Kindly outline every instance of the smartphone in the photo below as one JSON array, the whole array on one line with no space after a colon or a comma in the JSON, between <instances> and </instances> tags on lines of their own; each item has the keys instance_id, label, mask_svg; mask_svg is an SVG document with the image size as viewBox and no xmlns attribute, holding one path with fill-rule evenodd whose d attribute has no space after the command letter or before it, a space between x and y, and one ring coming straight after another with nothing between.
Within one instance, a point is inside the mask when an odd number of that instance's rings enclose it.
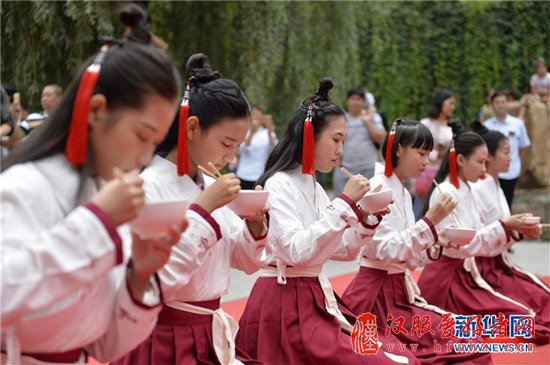
<instances>
[{"instance_id":1,"label":"smartphone","mask_svg":"<svg viewBox=\"0 0 550 365\"><path fill-rule=\"evenodd\" d=\"M21 93L17 92L13 94L13 103L21 104L20 103L20 94Z\"/></svg>"}]
</instances>

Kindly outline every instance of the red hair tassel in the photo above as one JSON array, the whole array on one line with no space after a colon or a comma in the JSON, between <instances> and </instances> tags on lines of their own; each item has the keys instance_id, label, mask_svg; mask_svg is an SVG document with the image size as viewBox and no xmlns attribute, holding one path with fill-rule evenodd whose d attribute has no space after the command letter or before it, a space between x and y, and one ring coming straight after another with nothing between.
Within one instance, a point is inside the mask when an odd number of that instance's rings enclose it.
<instances>
[{"instance_id":1,"label":"red hair tassel","mask_svg":"<svg viewBox=\"0 0 550 365\"><path fill-rule=\"evenodd\" d=\"M73 107L70 127L66 145L66 157L70 163L77 166L81 166L85 164L87 158L88 140L88 121L91 98L95 89L100 72L101 66L107 50L108 46L104 45L92 64L86 68L80 80Z\"/></svg>"},{"instance_id":2,"label":"red hair tassel","mask_svg":"<svg viewBox=\"0 0 550 365\"><path fill-rule=\"evenodd\" d=\"M392 148L395 136L396 131L395 130L395 123L394 123L389 134L385 153L385 166L384 175L388 177L392 176L393 172L392 153Z\"/></svg>"},{"instance_id":3,"label":"red hair tassel","mask_svg":"<svg viewBox=\"0 0 550 365\"><path fill-rule=\"evenodd\" d=\"M312 105L310 104L304 124L303 139L302 164L302 174L307 174L314 175L314 133L312 121Z\"/></svg>"},{"instance_id":4,"label":"red hair tassel","mask_svg":"<svg viewBox=\"0 0 550 365\"><path fill-rule=\"evenodd\" d=\"M459 185L457 169L456 157L456 153L454 145L454 141L452 141L451 144L449 155L449 176L451 184L455 186L458 190L459 189Z\"/></svg>"},{"instance_id":5,"label":"red hair tassel","mask_svg":"<svg viewBox=\"0 0 550 365\"><path fill-rule=\"evenodd\" d=\"M177 172L178 176L182 176L185 174L189 174L190 171L188 155L188 146L187 139L186 124L188 117L190 108L189 104L190 82L188 82L184 94L182 101L180 105L179 121L178 132L177 155Z\"/></svg>"}]
</instances>

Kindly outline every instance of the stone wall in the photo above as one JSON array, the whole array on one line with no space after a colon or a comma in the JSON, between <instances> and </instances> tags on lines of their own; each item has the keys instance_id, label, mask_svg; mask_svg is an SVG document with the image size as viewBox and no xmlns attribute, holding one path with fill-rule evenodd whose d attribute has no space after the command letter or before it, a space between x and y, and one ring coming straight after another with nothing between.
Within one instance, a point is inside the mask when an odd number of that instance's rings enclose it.
<instances>
[{"instance_id":1,"label":"stone wall","mask_svg":"<svg viewBox=\"0 0 550 365\"><path fill-rule=\"evenodd\" d=\"M519 187L524 188L550 188L550 112L544 104L540 102L535 102L528 108L525 118L525 122L532 145L526 152L522 161L522 174L519 181ZM511 115L517 115L519 110L519 101L509 103L510 109L509 111Z\"/></svg>"}]
</instances>

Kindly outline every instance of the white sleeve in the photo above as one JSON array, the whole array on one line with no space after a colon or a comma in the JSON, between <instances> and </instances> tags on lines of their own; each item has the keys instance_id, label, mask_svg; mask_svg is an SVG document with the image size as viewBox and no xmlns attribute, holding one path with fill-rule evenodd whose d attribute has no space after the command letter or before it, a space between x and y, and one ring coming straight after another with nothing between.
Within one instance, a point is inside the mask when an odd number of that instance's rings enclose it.
<instances>
[{"instance_id":1,"label":"white sleeve","mask_svg":"<svg viewBox=\"0 0 550 365\"><path fill-rule=\"evenodd\" d=\"M470 243L457 249L449 248L445 248L443 252L450 252L452 257L467 258L477 256L494 256L498 253L502 252L515 242L513 240L500 221L495 221L477 229L476 234ZM446 227L453 225L454 223L451 215L449 215L436 226L437 231L442 231ZM440 193L438 189L435 189L430 198L430 206L439 199ZM459 199L456 192L444 191L458 201ZM460 215L460 211L456 208L453 213Z\"/></svg>"},{"instance_id":2,"label":"white sleeve","mask_svg":"<svg viewBox=\"0 0 550 365\"><path fill-rule=\"evenodd\" d=\"M159 300L151 306L142 303L147 302L144 298L134 298L130 291L129 285L127 279L127 271L124 267L124 273L118 281L117 286L116 300L114 304L110 324L105 334L91 344L86 346L85 350L97 360L101 362L107 362L116 360L128 352L132 350L142 342L148 338L155 326L158 314L162 308ZM151 289L143 296L159 297L160 293L160 289L155 279L152 276L150 280Z\"/></svg>"},{"instance_id":3,"label":"white sleeve","mask_svg":"<svg viewBox=\"0 0 550 365\"><path fill-rule=\"evenodd\" d=\"M0 217L2 232L1 246L3 251L1 260L3 269L2 286L1 320L3 325L9 325L28 313L47 307L80 287L97 280L109 273L113 266L122 262L122 243L113 225L109 230L99 217L88 208L82 206L78 207L58 222L48 223L56 213L46 206L52 202L42 198L40 193L31 188L13 186L15 182L4 178L0 192L0 200L1 204Z\"/></svg>"},{"instance_id":4,"label":"white sleeve","mask_svg":"<svg viewBox=\"0 0 550 365\"><path fill-rule=\"evenodd\" d=\"M269 198L271 221L270 238L269 243L274 255L289 265L321 265L331 258L337 246L341 244L342 236L347 228L358 224L358 217L350 205L340 198L336 198L326 207L322 218L304 228L300 212L301 198L295 193L295 188L290 181L275 180L271 177L266 184L266 189L271 193Z\"/></svg>"},{"instance_id":5,"label":"white sleeve","mask_svg":"<svg viewBox=\"0 0 550 365\"><path fill-rule=\"evenodd\" d=\"M522 148L526 148L532 145L528 135L525 125L523 122L521 122L520 127L520 138L519 147Z\"/></svg>"},{"instance_id":6,"label":"white sleeve","mask_svg":"<svg viewBox=\"0 0 550 365\"><path fill-rule=\"evenodd\" d=\"M358 254L365 245L371 244L372 238L380 222L377 218L370 216L368 218L368 224L361 221L356 226L346 229L342 238L341 244L337 246L331 258L332 260L343 261L351 261L357 258ZM340 196L345 200L350 198Z\"/></svg>"},{"instance_id":7,"label":"white sleeve","mask_svg":"<svg viewBox=\"0 0 550 365\"><path fill-rule=\"evenodd\" d=\"M230 265L233 268L243 271L248 274L252 274L261 268L261 256L267 241L267 231L259 237L255 237L250 230L246 221L231 212L227 212L231 223L230 232L230 243L232 248L231 252Z\"/></svg>"},{"instance_id":8,"label":"white sleeve","mask_svg":"<svg viewBox=\"0 0 550 365\"><path fill-rule=\"evenodd\" d=\"M376 257L372 257L387 263L396 262L405 262L419 255L438 241L438 237L435 228L427 218L423 218L416 222L413 226L403 230L394 228L400 226L393 221L403 218L399 217L396 209L394 209L388 215L384 216L374 235L371 246L367 246L368 251Z\"/></svg>"},{"instance_id":9,"label":"white sleeve","mask_svg":"<svg viewBox=\"0 0 550 365\"><path fill-rule=\"evenodd\" d=\"M166 300L170 300L172 296L177 295L181 288L188 284L191 278L196 271L204 262L210 249L221 240L221 232L218 224L213 217L196 204L192 204L187 211L186 217L188 218L189 225L186 231L181 234L179 242L172 247L170 256L168 262L159 271L163 293Z\"/></svg>"},{"instance_id":10,"label":"white sleeve","mask_svg":"<svg viewBox=\"0 0 550 365\"><path fill-rule=\"evenodd\" d=\"M158 272L161 279L161 283L164 299L169 301L174 296L187 284L193 275L206 259L208 252L221 238L221 233L219 225L213 217L201 207L196 204L191 204L186 212L186 217L189 222L189 226L180 236L179 242L172 246L170 256L167 262ZM147 200L153 202L161 201L174 197L162 195L165 190L157 180L147 178L144 188Z\"/></svg>"}]
</instances>

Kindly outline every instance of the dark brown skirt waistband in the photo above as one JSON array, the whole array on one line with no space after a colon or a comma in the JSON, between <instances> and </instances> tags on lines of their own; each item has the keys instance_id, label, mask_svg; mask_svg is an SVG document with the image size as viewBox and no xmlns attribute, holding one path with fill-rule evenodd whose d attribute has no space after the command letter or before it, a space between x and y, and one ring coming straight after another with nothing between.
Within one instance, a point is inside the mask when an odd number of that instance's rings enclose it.
<instances>
[{"instance_id":1,"label":"dark brown skirt waistband","mask_svg":"<svg viewBox=\"0 0 550 365\"><path fill-rule=\"evenodd\" d=\"M164 305L159 315L157 324L161 325L176 326L185 326L199 324L207 324L212 322L212 316L208 315L198 314L177 309ZM196 306L213 310L217 310L220 306L220 298L212 300L206 301L185 302L187 303Z\"/></svg>"}]
</instances>

